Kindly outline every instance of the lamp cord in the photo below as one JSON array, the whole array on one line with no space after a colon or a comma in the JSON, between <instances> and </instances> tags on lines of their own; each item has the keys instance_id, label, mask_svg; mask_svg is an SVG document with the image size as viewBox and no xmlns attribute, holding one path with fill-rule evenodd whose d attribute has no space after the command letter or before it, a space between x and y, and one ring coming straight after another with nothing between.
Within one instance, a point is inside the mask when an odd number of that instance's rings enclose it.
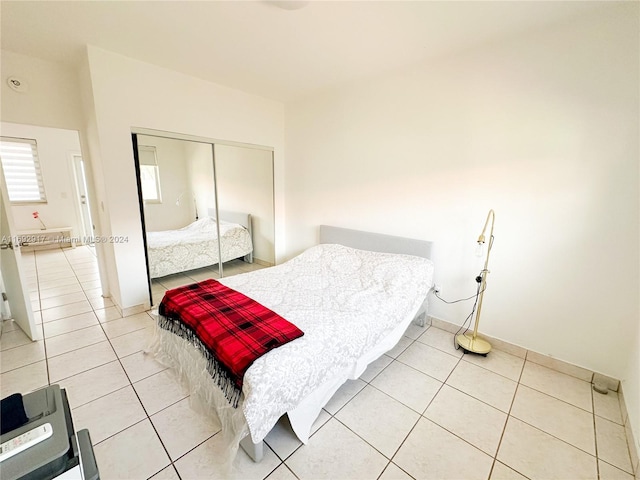
<instances>
[{"instance_id":1,"label":"lamp cord","mask_svg":"<svg viewBox=\"0 0 640 480\"><path fill-rule=\"evenodd\" d=\"M467 300L475 297L475 300L472 309L470 313L466 318L462 325L454 335L453 338L454 348L459 351L460 347L456 342L456 338L460 333L464 328L464 332L461 334L465 334L470 328L470 322L468 327L464 327L472 318L477 306L480 293L486 290L486 282L484 283L484 287L481 291L482 282L478 282L477 291L475 295L467 299Z\"/></svg>"}]
</instances>

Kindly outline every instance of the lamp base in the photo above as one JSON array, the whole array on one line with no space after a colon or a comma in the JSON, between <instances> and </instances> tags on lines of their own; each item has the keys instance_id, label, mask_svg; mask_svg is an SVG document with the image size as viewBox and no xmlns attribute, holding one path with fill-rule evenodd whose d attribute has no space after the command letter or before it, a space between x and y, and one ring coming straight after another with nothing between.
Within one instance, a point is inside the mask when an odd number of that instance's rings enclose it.
<instances>
[{"instance_id":1,"label":"lamp base","mask_svg":"<svg viewBox=\"0 0 640 480\"><path fill-rule=\"evenodd\" d=\"M492 347L487 341L477 337L474 339L472 333L459 334L461 335L456 336L456 343L462 348L466 351L483 355L485 355L490 352Z\"/></svg>"}]
</instances>

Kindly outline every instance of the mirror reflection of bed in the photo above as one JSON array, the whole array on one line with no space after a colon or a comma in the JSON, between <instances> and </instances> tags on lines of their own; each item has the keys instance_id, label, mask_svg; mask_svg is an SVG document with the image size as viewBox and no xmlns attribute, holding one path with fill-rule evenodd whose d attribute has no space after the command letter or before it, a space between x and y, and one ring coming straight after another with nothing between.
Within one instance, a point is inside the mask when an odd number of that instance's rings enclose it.
<instances>
[{"instance_id":1,"label":"mirror reflection of bed","mask_svg":"<svg viewBox=\"0 0 640 480\"><path fill-rule=\"evenodd\" d=\"M142 201L152 304L157 305L168 289L210 278L219 278L275 265L273 189L273 151L267 147L246 146L221 144L199 139L169 138L172 134L161 132L157 135L134 134L136 139L140 186L140 195Z\"/></svg>"}]
</instances>

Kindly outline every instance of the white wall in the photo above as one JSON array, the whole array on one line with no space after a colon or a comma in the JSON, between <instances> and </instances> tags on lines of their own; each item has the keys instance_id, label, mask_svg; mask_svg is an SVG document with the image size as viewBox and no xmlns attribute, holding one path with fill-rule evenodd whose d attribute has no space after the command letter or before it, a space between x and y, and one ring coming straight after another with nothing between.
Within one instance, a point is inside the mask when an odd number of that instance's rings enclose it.
<instances>
[{"instance_id":1,"label":"white wall","mask_svg":"<svg viewBox=\"0 0 640 480\"><path fill-rule=\"evenodd\" d=\"M137 127L275 147L276 201L282 194L284 126L284 107L281 103L241 92L138 61L97 48L88 46L87 59L96 121L91 143L99 148L98 156L104 184L102 201L107 211L110 234L128 237L130 242L111 246L109 256L115 267L115 278L109 278L116 301L122 308L135 308L148 302L144 256L131 141L131 129ZM276 216L283 219L282 202L277 203ZM276 248L284 249L282 242Z\"/></svg>"},{"instance_id":2,"label":"white wall","mask_svg":"<svg viewBox=\"0 0 640 480\"><path fill-rule=\"evenodd\" d=\"M215 210L216 193L214 180L213 157L213 148L211 144L191 142L185 142L184 148L187 161L187 168L189 181L193 192L198 217L203 218L208 216L211 209Z\"/></svg>"},{"instance_id":3,"label":"white wall","mask_svg":"<svg viewBox=\"0 0 640 480\"><path fill-rule=\"evenodd\" d=\"M495 243L480 328L485 333L624 380L630 353L635 345L626 335L638 321L638 25L637 4L626 4L578 21L523 36L384 77L321 93L286 106L286 195L288 255L292 255L315 242L319 223L435 240L436 281L442 285L444 298L454 299L473 294L479 265L474 255L475 243L490 208L496 209ZM430 313L445 320L461 324L472 305L448 306L433 300Z\"/></svg>"},{"instance_id":4,"label":"white wall","mask_svg":"<svg viewBox=\"0 0 640 480\"><path fill-rule=\"evenodd\" d=\"M77 131L47 127L42 127L2 122L1 127L2 136L31 139L36 140L38 153L47 202L41 203L11 206L16 230L32 230L41 228L40 222L32 216L33 211L37 211L44 224L49 228L66 226L72 227L74 236L80 237L82 231L80 227L81 219L79 215L77 190L75 184L72 159L72 155L81 153L79 136Z\"/></svg>"}]
</instances>

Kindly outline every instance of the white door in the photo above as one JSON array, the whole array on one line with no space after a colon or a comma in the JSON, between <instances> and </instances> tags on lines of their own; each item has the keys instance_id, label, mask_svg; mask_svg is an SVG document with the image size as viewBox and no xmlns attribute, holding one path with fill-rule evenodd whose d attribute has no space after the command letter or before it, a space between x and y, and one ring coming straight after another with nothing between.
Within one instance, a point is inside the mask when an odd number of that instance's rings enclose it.
<instances>
[{"instance_id":1,"label":"white door","mask_svg":"<svg viewBox=\"0 0 640 480\"><path fill-rule=\"evenodd\" d=\"M3 280L10 312L12 317L24 332L34 341L42 338L41 330L36 328L36 326L27 288L24 279L20 247L15 241L15 230L3 172L0 164L0 187L1 191L0 200L0 274Z\"/></svg>"},{"instance_id":2,"label":"white door","mask_svg":"<svg viewBox=\"0 0 640 480\"><path fill-rule=\"evenodd\" d=\"M86 176L83 159L81 155L75 154L73 156L73 164L76 184L78 195L78 204L80 208L81 220L82 220L81 224L84 231L83 234L83 243L94 243L86 239L93 238L94 232L89 203L89 198L87 189Z\"/></svg>"}]
</instances>

